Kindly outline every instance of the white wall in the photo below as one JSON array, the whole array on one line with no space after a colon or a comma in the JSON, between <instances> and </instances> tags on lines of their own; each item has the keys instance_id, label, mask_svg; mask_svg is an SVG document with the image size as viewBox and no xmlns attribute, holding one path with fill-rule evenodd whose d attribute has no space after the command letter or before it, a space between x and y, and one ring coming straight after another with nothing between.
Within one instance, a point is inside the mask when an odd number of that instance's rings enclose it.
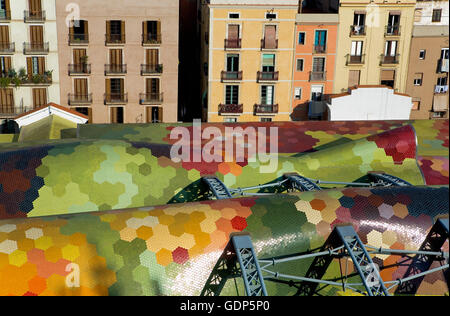
<instances>
[{"instance_id":1,"label":"white wall","mask_svg":"<svg viewBox=\"0 0 450 316\"><path fill-rule=\"evenodd\" d=\"M333 121L350 120L409 120L412 104L412 98L402 95L394 94L394 89L384 88L379 88L360 88L351 90L351 95L332 98L328 104L329 120Z\"/></svg>"},{"instance_id":2,"label":"white wall","mask_svg":"<svg viewBox=\"0 0 450 316\"><path fill-rule=\"evenodd\" d=\"M11 14L11 22L7 23L0 23L2 25L9 25L10 33L10 41L15 43L15 53L12 57L12 66L18 73L20 68L27 68L26 57L32 56L23 54L23 42L30 42L29 31L29 26L34 25L43 25L44 33L44 42L49 42L49 54L45 55L32 55L34 56L45 56L46 62L45 70L53 70L52 77L53 84L49 86L22 86L18 88L14 88L14 96L15 106L18 107L22 105L26 107L33 107L32 92L33 88L47 87L47 97L49 102L60 104L59 71L56 18L56 11L55 0L42 0L42 9L46 11L46 19L45 23L24 23L24 11L29 10L28 5L28 0L10 0Z\"/></svg>"}]
</instances>

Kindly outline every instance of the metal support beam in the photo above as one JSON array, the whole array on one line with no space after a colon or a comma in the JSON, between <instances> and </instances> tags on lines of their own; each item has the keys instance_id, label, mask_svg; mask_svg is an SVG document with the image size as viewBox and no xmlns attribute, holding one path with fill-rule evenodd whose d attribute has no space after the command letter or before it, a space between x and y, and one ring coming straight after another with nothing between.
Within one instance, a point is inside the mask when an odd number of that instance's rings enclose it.
<instances>
[{"instance_id":1,"label":"metal support beam","mask_svg":"<svg viewBox=\"0 0 450 316\"><path fill-rule=\"evenodd\" d=\"M206 177L202 177L202 181L206 183L213 194L218 200L223 199L228 199L232 197L231 193L230 192L223 182L218 179L217 177L211 176L204 176Z\"/></svg>"},{"instance_id":2,"label":"metal support beam","mask_svg":"<svg viewBox=\"0 0 450 316\"><path fill-rule=\"evenodd\" d=\"M288 179L291 187L294 189L301 191L318 191L322 189L315 183L309 179L299 175L300 174L294 173L287 173L289 174L284 174L284 178Z\"/></svg>"},{"instance_id":3,"label":"metal support beam","mask_svg":"<svg viewBox=\"0 0 450 316\"><path fill-rule=\"evenodd\" d=\"M368 175L370 180L374 182L376 185L383 186L410 186L412 185L408 182L400 178L385 173L377 172L369 172Z\"/></svg>"}]
</instances>

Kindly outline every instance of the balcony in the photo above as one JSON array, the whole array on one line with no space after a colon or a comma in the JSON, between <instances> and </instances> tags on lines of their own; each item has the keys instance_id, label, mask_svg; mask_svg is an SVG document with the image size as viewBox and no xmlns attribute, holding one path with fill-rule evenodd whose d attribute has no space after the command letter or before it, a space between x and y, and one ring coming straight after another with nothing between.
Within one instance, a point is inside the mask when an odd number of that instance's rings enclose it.
<instances>
[{"instance_id":1,"label":"balcony","mask_svg":"<svg viewBox=\"0 0 450 316\"><path fill-rule=\"evenodd\" d=\"M127 72L127 65L125 64L105 64L105 72L104 70L105 75L125 75Z\"/></svg>"},{"instance_id":2,"label":"balcony","mask_svg":"<svg viewBox=\"0 0 450 316\"><path fill-rule=\"evenodd\" d=\"M157 65L149 64L141 64L141 75L158 75L163 73L163 65L161 64L155 64Z\"/></svg>"},{"instance_id":3,"label":"balcony","mask_svg":"<svg viewBox=\"0 0 450 316\"><path fill-rule=\"evenodd\" d=\"M68 74L71 75L87 75L91 74L91 64L69 64L68 67Z\"/></svg>"},{"instance_id":4,"label":"balcony","mask_svg":"<svg viewBox=\"0 0 450 316\"><path fill-rule=\"evenodd\" d=\"M346 65L363 65L365 61L365 55L353 55L347 54L346 57Z\"/></svg>"},{"instance_id":5,"label":"balcony","mask_svg":"<svg viewBox=\"0 0 450 316\"><path fill-rule=\"evenodd\" d=\"M278 49L278 39L277 39L274 41L269 41L265 39L261 39L261 49L264 50L269 50Z\"/></svg>"},{"instance_id":6,"label":"balcony","mask_svg":"<svg viewBox=\"0 0 450 316\"><path fill-rule=\"evenodd\" d=\"M68 96L68 104L71 106L85 105L89 105L93 103L92 93L86 94L75 94L69 93Z\"/></svg>"},{"instance_id":7,"label":"balcony","mask_svg":"<svg viewBox=\"0 0 450 316\"><path fill-rule=\"evenodd\" d=\"M241 71L222 71L221 74L221 80L222 82L227 81L241 81L243 72Z\"/></svg>"},{"instance_id":8,"label":"balcony","mask_svg":"<svg viewBox=\"0 0 450 316\"><path fill-rule=\"evenodd\" d=\"M162 38L161 34L142 34L142 45L145 46L160 45L162 42Z\"/></svg>"},{"instance_id":9,"label":"balcony","mask_svg":"<svg viewBox=\"0 0 450 316\"><path fill-rule=\"evenodd\" d=\"M0 9L0 22L6 22L11 21L11 11L9 10Z\"/></svg>"},{"instance_id":10,"label":"balcony","mask_svg":"<svg viewBox=\"0 0 450 316\"><path fill-rule=\"evenodd\" d=\"M438 68L437 73L448 73L449 71L449 59L439 59L438 62Z\"/></svg>"},{"instance_id":11,"label":"balcony","mask_svg":"<svg viewBox=\"0 0 450 316\"><path fill-rule=\"evenodd\" d=\"M0 54L13 54L15 51L15 43L7 42L0 42Z\"/></svg>"},{"instance_id":12,"label":"balcony","mask_svg":"<svg viewBox=\"0 0 450 316\"><path fill-rule=\"evenodd\" d=\"M45 22L46 18L46 12L41 10L42 11L24 11L24 22L29 23Z\"/></svg>"},{"instance_id":13,"label":"balcony","mask_svg":"<svg viewBox=\"0 0 450 316\"><path fill-rule=\"evenodd\" d=\"M139 98L141 106L142 105L160 104L163 103L163 93L140 93Z\"/></svg>"},{"instance_id":14,"label":"balcony","mask_svg":"<svg viewBox=\"0 0 450 316\"><path fill-rule=\"evenodd\" d=\"M48 54L49 52L49 42L44 42L46 43L23 43L23 52L25 55L36 54Z\"/></svg>"},{"instance_id":15,"label":"balcony","mask_svg":"<svg viewBox=\"0 0 450 316\"><path fill-rule=\"evenodd\" d=\"M51 72L47 71L43 73L45 74L28 74L27 78L22 78L21 80L21 84L24 85L51 85L52 83L52 76Z\"/></svg>"},{"instance_id":16,"label":"balcony","mask_svg":"<svg viewBox=\"0 0 450 316\"><path fill-rule=\"evenodd\" d=\"M435 93L435 95L446 94L448 93L448 85L435 85L434 95Z\"/></svg>"},{"instance_id":17,"label":"balcony","mask_svg":"<svg viewBox=\"0 0 450 316\"><path fill-rule=\"evenodd\" d=\"M105 45L121 45L125 44L126 40L125 34L106 34L105 37Z\"/></svg>"},{"instance_id":18,"label":"balcony","mask_svg":"<svg viewBox=\"0 0 450 316\"><path fill-rule=\"evenodd\" d=\"M220 104L218 109L219 115L226 114L242 114L243 112L243 104Z\"/></svg>"},{"instance_id":19,"label":"balcony","mask_svg":"<svg viewBox=\"0 0 450 316\"><path fill-rule=\"evenodd\" d=\"M400 36L400 25L387 25L385 28L385 36L396 36L394 37Z\"/></svg>"},{"instance_id":20,"label":"balcony","mask_svg":"<svg viewBox=\"0 0 450 316\"><path fill-rule=\"evenodd\" d=\"M272 72L268 72L258 71L257 74L257 80L258 82L265 81L278 81L279 76L279 72L278 71Z\"/></svg>"},{"instance_id":21,"label":"balcony","mask_svg":"<svg viewBox=\"0 0 450 316\"><path fill-rule=\"evenodd\" d=\"M69 34L69 45L85 45L89 44L89 35L87 34Z\"/></svg>"},{"instance_id":22,"label":"balcony","mask_svg":"<svg viewBox=\"0 0 450 316\"><path fill-rule=\"evenodd\" d=\"M104 94L104 104L107 105L122 105L128 103L128 93L111 93L109 94Z\"/></svg>"},{"instance_id":23,"label":"balcony","mask_svg":"<svg viewBox=\"0 0 450 316\"><path fill-rule=\"evenodd\" d=\"M386 55L382 54L381 57L380 65L393 64L398 64L399 62L399 54L393 55Z\"/></svg>"},{"instance_id":24,"label":"balcony","mask_svg":"<svg viewBox=\"0 0 450 316\"><path fill-rule=\"evenodd\" d=\"M241 47L241 40L240 38L238 39L225 39L224 42L224 48L227 49L240 49Z\"/></svg>"},{"instance_id":25,"label":"balcony","mask_svg":"<svg viewBox=\"0 0 450 316\"><path fill-rule=\"evenodd\" d=\"M327 52L327 48L326 45L314 45L313 49L313 53L316 54L325 54Z\"/></svg>"},{"instance_id":26,"label":"balcony","mask_svg":"<svg viewBox=\"0 0 450 316\"><path fill-rule=\"evenodd\" d=\"M366 26L364 25L351 25L350 28L350 36L365 36L366 34Z\"/></svg>"},{"instance_id":27,"label":"balcony","mask_svg":"<svg viewBox=\"0 0 450 316\"><path fill-rule=\"evenodd\" d=\"M309 74L309 81L326 81L326 72L324 71L311 71Z\"/></svg>"},{"instance_id":28,"label":"balcony","mask_svg":"<svg viewBox=\"0 0 450 316\"><path fill-rule=\"evenodd\" d=\"M25 106L15 107L13 104L13 99L9 101L12 102L10 106L4 105L0 105L0 117L5 118L13 118L23 113L25 113L33 109L32 107L23 107Z\"/></svg>"},{"instance_id":29,"label":"balcony","mask_svg":"<svg viewBox=\"0 0 450 316\"><path fill-rule=\"evenodd\" d=\"M266 105L268 104L255 104L254 109L254 114L256 115L261 114L265 115L270 114L277 114L278 112L278 108L279 108L278 104Z\"/></svg>"}]
</instances>

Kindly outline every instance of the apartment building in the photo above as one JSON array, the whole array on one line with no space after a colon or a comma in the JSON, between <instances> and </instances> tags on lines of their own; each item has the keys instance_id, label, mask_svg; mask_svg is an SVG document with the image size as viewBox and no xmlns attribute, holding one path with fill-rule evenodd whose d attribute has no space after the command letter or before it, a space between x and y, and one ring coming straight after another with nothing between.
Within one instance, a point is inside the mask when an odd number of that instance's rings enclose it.
<instances>
[{"instance_id":1,"label":"apartment building","mask_svg":"<svg viewBox=\"0 0 450 316\"><path fill-rule=\"evenodd\" d=\"M89 123L131 123L176 122L177 116L179 7L178 0L157 1L121 0L114 1L102 0L89 1L57 0L56 5L60 66L60 74L62 103L89 117Z\"/></svg>"},{"instance_id":2,"label":"apartment building","mask_svg":"<svg viewBox=\"0 0 450 316\"><path fill-rule=\"evenodd\" d=\"M415 13L414 27L412 36L406 92L413 97L413 108L411 112L411 119L448 118L449 98L448 86L449 60L449 2L448 1L417 1Z\"/></svg>"},{"instance_id":3,"label":"apartment building","mask_svg":"<svg viewBox=\"0 0 450 316\"><path fill-rule=\"evenodd\" d=\"M333 93L333 84L335 72L336 44L338 25L339 20L337 12L333 13L326 9L322 10L312 10L307 8L303 8L296 18L296 23L294 67L292 105L293 110L292 115L293 120L323 119L322 118L325 107L324 101L326 95Z\"/></svg>"},{"instance_id":4,"label":"apartment building","mask_svg":"<svg viewBox=\"0 0 450 316\"><path fill-rule=\"evenodd\" d=\"M338 43L336 59L336 78L333 91L339 93L347 91L349 87L357 85L383 85L388 86L401 93L405 94L413 23L416 0L341 0L339 10L339 26L337 43Z\"/></svg>"},{"instance_id":5,"label":"apartment building","mask_svg":"<svg viewBox=\"0 0 450 316\"><path fill-rule=\"evenodd\" d=\"M0 0L0 7L0 119L11 118L22 113L46 104L50 101L60 103L58 51L55 0Z\"/></svg>"},{"instance_id":6,"label":"apartment building","mask_svg":"<svg viewBox=\"0 0 450 316\"><path fill-rule=\"evenodd\" d=\"M213 122L289 121L292 110L292 80L295 26L295 21L298 10L298 0L271 0L267 1L259 0L209 0L201 3L202 56L202 86L203 120Z\"/></svg>"}]
</instances>

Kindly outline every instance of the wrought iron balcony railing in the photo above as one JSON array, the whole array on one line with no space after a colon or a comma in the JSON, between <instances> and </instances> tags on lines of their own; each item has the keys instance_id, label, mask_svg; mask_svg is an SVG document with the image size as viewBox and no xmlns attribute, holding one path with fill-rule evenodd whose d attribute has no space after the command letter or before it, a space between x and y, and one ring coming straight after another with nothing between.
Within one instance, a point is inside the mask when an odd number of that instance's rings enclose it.
<instances>
[{"instance_id":1,"label":"wrought iron balcony railing","mask_svg":"<svg viewBox=\"0 0 450 316\"><path fill-rule=\"evenodd\" d=\"M243 113L243 104L220 104L218 110L219 114L239 114Z\"/></svg>"},{"instance_id":2,"label":"wrought iron balcony railing","mask_svg":"<svg viewBox=\"0 0 450 316\"><path fill-rule=\"evenodd\" d=\"M274 41L270 41L266 39L261 39L261 49L278 49L278 39L277 39Z\"/></svg>"},{"instance_id":3,"label":"wrought iron balcony railing","mask_svg":"<svg viewBox=\"0 0 450 316\"><path fill-rule=\"evenodd\" d=\"M399 59L400 55L399 54L391 55L386 55L382 54L380 63L381 65L386 64L397 64L399 63Z\"/></svg>"},{"instance_id":4,"label":"wrought iron balcony railing","mask_svg":"<svg viewBox=\"0 0 450 316\"><path fill-rule=\"evenodd\" d=\"M161 34L142 34L142 44L145 45L157 45L162 43L162 38Z\"/></svg>"},{"instance_id":5,"label":"wrought iron balcony railing","mask_svg":"<svg viewBox=\"0 0 450 316\"><path fill-rule=\"evenodd\" d=\"M84 75L91 74L91 64L69 64L68 67L68 71L69 75Z\"/></svg>"},{"instance_id":6,"label":"wrought iron balcony railing","mask_svg":"<svg viewBox=\"0 0 450 316\"><path fill-rule=\"evenodd\" d=\"M119 44L125 44L126 40L125 34L106 34L105 37L105 43L110 45Z\"/></svg>"},{"instance_id":7,"label":"wrought iron balcony railing","mask_svg":"<svg viewBox=\"0 0 450 316\"><path fill-rule=\"evenodd\" d=\"M163 93L140 93L139 97L140 103L141 104L145 105L150 104L159 104L163 103Z\"/></svg>"},{"instance_id":8,"label":"wrought iron balcony railing","mask_svg":"<svg viewBox=\"0 0 450 316\"><path fill-rule=\"evenodd\" d=\"M222 71L221 74L221 80L224 81L238 81L242 80L242 76L243 72L241 71Z\"/></svg>"},{"instance_id":9,"label":"wrought iron balcony railing","mask_svg":"<svg viewBox=\"0 0 450 316\"><path fill-rule=\"evenodd\" d=\"M122 75L127 73L127 64L105 64L105 75Z\"/></svg>"},{"instance_id":10,"label":"wrought iron balcony railing","mask_svg":"<svg viewBox=\"0 0 450 316\"><path fill-rule=\"evenodd\" d=\"M14 117L23 113L25 113L33 109L32 107L23 107L25 106L15 107L14 104L14 100L9 100L11 105L0 105L0 117L6 118L7 117ZM13 99L12 96L10 97Z\"/></svg>"},{"instance_id":11,"label":"wrought iron balcony railing","mask_svg":"<svg viewBox=\"0 0 450 316\"><path fill-rule=\"evenodd\" d=\"M314 45L313 52L316 54L323 54L327 52L327 48L326 45Z\"/></svg>"},{"instance_id":12,"label":"wrought iron balcony railing","mask_svg":"<svg viewBox=\"0 0 450 316\"><path fill-rule=\"evenodd\" d=\"M325 81L326 79L326 72L324 71L312 71L310 72L309 81Z\"/></svg>"},{"instance_id":13,"label":"wrought iron balcony railing","mask_svg":"<svg viewBox=\"0 0 450 316\"><path fill-rule=\"evenodd\" d=\"M161 64L141 64L141 75L147 75L162 74L163 72L163 65Z\"/></svg>"},{"instance_id":14,"label":"wrought iron balcony railing","mask_svg":"<svg viewBox=\"0 0 450 316\"><path fill-rule=\"evenodd\" d=\"M400 25L387 25L385 28L385 36L400 36Z\"/></svg>"},{"instance_id":15,"label":"wrought iron balcony railing","mask_svg":"<svg viewBox=\"0 0 450 316\"><path fill-rule=\"evenodd\" d=\"M34 22L32 23L39 22L44 22L46 19L46 12L42 10L38 11L24 11L24 21L27 22Z\"/></svg>"},{"instance_id":16,"label":"wrought iron balcony railing","mask_svg":"<svg viewBox=\"0 0 450 316\"><path fill-rule=\"evenodd\" d=\"M23 53L26 54L48 54L49 52L49 42L35 43L25 43L27 42L23 43Z\"/></svg>"},{"instance_id":17,"label":"wrought iron balcony railing","mask_svg":"<svg viewBox=\"0 0 450 316\"><path fill-rule=\"evenodd\" d=\"M0 21L10 21L11 19L11 11L9 10L0 9Z\"/></svg>"},{"instance_id":18,"label":"wrought iron balcony railing","mask_svg":"<svg viewBox=\"0 0 450 316\"><path fill-rule=\"evenodd\" d=\"M274 114L278 113L278 108L279 108L278 104L270 104L272 105L264 104L255 104L254 109L254 113L257 114Z\"/></svg>"},{"instance_id":19,"label":"wrought iron balcony railing","mask_svg":"<svg viewBox=\"0 0 450 316\"><path fill-rule=\"evenodd\" d=\"M128 103L128 93L111 93L109 94L104 94L104 101L105 105L124 104Z\"/></svg>"},{"instance_id":20,"label":"wrought iron balcony railing","mask_svg":"<svg viewBox=\"0 0 450 316\"><path fill-rule=\"evenodd\" d=\"M89 34L69 34L69 45L85 45L89 43Z\"/></svg>"},{"instance_id":21,"label":"wrought iron balcony railing","mask_svg":"<svg viewBox=\"0 0 450 316\"><path fill-rule=\"evenodd\" d=\"M346 65L361 65L365 63L365 55L353 55L347 54L346 57Z\"/></svg>"},{"instance_id":22,"label":"wrought iron balcony railing","mask_svg":"<svg viewBox=\"0 0 450 316\"><path fill-rule=\"evenodd\" d=\"M0 42L0 53L3 54L11 54L15 52L15 43L13 42Z\"/></svg>"},{"instance_id":23,"label":"wrought iron balcony railing","mask_svg":"<svg viewBox=\"0 0 450 316\"><path fill-rule=\"evenodd\" d=\"M235 38L237 39L225 39L224 41L224 45L225 49L240 49L241 47L241 39L239 38Z\"/></svg>"},{"instance_id":24,"label":"wrought iron balcony railing","mask_svg":"<svg viewBox=\"0 0 450 316\"><path fill-rule=\"evenodd\" d=\"M272 72L258 71L257 74L257 81L278 81L279 76L279 72L277 71Z\"/></svg>"},{"instance_id":25,"label":"wrought iron balcony railing","mask_svg":"<svg viewBox=\"0 0 450 316\"><path fill-rule=\"evenodd\" d=\"M366 35L366 26L364 25L351 25L350 28L350 36L362 36Z\"/></svg>"},{"instance_id":26,"label":"wrought iron balcony railing","mask_svg":"<svg viewBox=\"0 0 450 316\"><path fill-rule=\"evenodd\" d=\"M68 103L70 106L79 105L83 105L92 104L93 100L92 93L84 94L77 94L69 93L68 96Z\"/></svg>"}]
</instances>

